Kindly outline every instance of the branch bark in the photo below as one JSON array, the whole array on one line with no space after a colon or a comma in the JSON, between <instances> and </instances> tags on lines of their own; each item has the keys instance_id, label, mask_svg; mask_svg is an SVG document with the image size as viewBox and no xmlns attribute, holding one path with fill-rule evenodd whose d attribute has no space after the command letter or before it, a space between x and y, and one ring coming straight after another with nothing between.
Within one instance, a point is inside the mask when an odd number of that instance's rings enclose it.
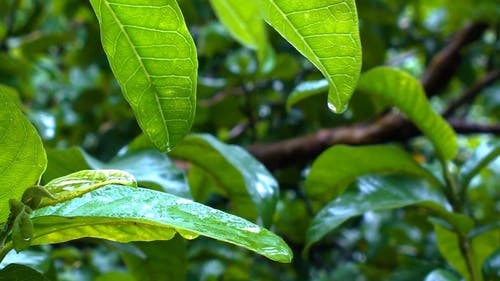
<instances>
[{"instance_id":1,"label":"branch bark","mask_svg":"<svg viewBox=\"0 0 500 281\"><path fill-rule=\"evenodd\" d=\"M332 129L323 129L314 134L266 144L258 143L250 146L246 149L271 170L277 169L296 164L302 165L317 157L323 151L335 144L348 144L355 145L370 144L405 140L418 134L416 127L400 114L389 113L372 122L339 127ZM488 26L482 23L475 23L466 27L455 35L449 44L444 48L433 58L421 80L424 88L428 96L436 95L447 85L456 72L459 65L461 48L478 39ZM483 126L454 121L458 133L472 133L477 130L483 132L484 129L494 129L495 133L497 128L487 128Z\"/></svg>"}]
</instances>

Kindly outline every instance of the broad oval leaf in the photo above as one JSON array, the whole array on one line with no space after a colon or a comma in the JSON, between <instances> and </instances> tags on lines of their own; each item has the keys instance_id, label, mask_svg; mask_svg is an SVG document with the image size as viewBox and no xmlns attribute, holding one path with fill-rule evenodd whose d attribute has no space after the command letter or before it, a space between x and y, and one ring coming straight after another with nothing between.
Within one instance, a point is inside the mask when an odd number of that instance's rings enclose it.
<instances>
[{"instance_id":1,"label":"broad oval leaf","mask_svg":"<svg viewBox=\"0 0 500 281\"><path fill-rule=\"evenodd\" d=\"M354 0L326 0L314 1L292 0L263 0L263 14L266 21L318 68L328 81L330 86L328 97L329 108L336 113L341 113L345 111L349 100L354 91L361 67L361 47L359 35L356 5Z\"/></svg>"},{"instance_id":2,"label":"broad oval leaf","mask_svg":"<svg viewBox=\"0 0 500 281\"><path fill-rule=\"evenodd\" d=\"M325 79L320 80L312 81L307 81L303 82L296 86L292 92L287 99L286 104L287 110L290 110L292 106L301 101L311 96L319 94L328 91L329 87L328 81Z\"/></svg>"},{"instance_id":3,"label":"broad oval leaf","mask_svg":"<svg viewBox=\"0 0 500 281\"><path fill-rule=\"evenodd\" d=\"M260 1L234 0L210 0L211 5L220 21L225 25L233 37L241 43L246 46L257 51L258 56L261 63L265 63L268 52L269 45L267 41L267 36L263 18L262 18L260 10Z\"/></svg>"},{"instance_id":4,"label":"broad oval leaf","mask_svg":"<svg viewBox=\"0 0 500 281\"><path fill-rule=\"evenodd\" d=\"M460 250L458 235L455 233L436 223L433 223L437 242L438 248L442 256L447 260L449 264L457 270L466 280L470 281L471 277L468 271L466 261Z\"/></svg>"},{"instance_id":5,"label":"broad oval leaf","mask_svg":"<svg viewBox=\"0 0 500 281\"><path fill-rule=\"evenodd\" d=\"M42 178L46 181L72 173L80 170L95 169L93 170L108 169L118 169L132 174L140 186L146 187L171 193L186 198L191 198L188 185L183 171L176 167L170 159L164 154L152 149L141 149L137 151L129 151L122 155L117 156L108 162L104 163L94 158L81 149L76 147L63 150L48 150L47 153L49 161L46 172Z\"/></svg>"},{"instance_id":6,"label":"broad oval leaf","mask_svg":"<svg viewBox=\"0 0 500 281\"><path fill-rule=\"evenodd\" d=\"M134 188L123 186L110 185L65 202L36 210L32 217L35 228L32 244L39 244L56 243L84 237L100 238L120 242L140 241L169 240L175 235L176 230L185 231L241 246L279 262L291 262L292 252L283 240L271 232L255 224L243 219L175 195L142 188Z\"/></svg>"},{"instance_id":7,"label":"broad oval leaf","mask_svg":"<svg viewBox=\"0 0 500 281\"><path fill-rule=\"evenodd\" d=\"M40 208L45 206L54 205L58 203L67 201L80 196L97 189L110 184L121 185L136 187L137 183L134 177L130 174L126 172L118 170L85 170L76 172L69 175L54 179L45 185L45 189L55 198L43 198L39 206Z\"/></svg>"},{"instance_id":8,"label":"broad oval leaf","mask_svg":"<svg viewBox=\"0 0 500 281\"><path fill-rule=\"evenodd\" d=\"M424 281L459 281L459 280L456 276L449 272L443 269L438 269L433 271L427 275Z\"/></svg>"},{"instance_id":9,"label":"broad oval leaf","mask_svg":"<svg viewBox=\"0 0 500 281\"><path fill-rule=\"evenodd\" d=\"M448 205L445 198L438 190L430 188L425 181L413 179L401 176L365 176L358 179L353 187L324 207L314 218L307 232L307 245L306 250L312 244L317 242L344 222L349 219L369 211L373 211L393 209L418 204L424 205L434 210L439 213L445 213L446 211L443 206Z\"/></svg>"},{"instance_id":10,"label":"broad oval leaf","mask_svg":"<svg viewBox=\"0 0 500 281\"><path fill-rule=\"evenodd\" d=\"M445 159L450 159L454 158L458 151L457 139L453 130L445 120L433 110L419 81L406 72L387 67L377 67L362 74L358 83L358 89L367 93L380 97L401 110L430 140L434 145L439 155Z\"/></svg>"},{"instance_id":11,"label":"broad oval leaf","mask_svg":"<svg viewBox=\"0 0 500 281\"><path fill-rule=\"evenodd\" d=\"M131 106L141 127L157 148L163 151L168 151L189 132L194 118L195 110L197 71L198 65L195 46L185 24L184 19L176 0L158 0L153 2L149 0L90 0L99 21L101 30L101 40L113 72L121 87L124 95Z\"/></svg>"},{"instance_id":12,"label":"broad oval leaf","mask_svg":"<svg viewBox=\"0 0 500 281\"><path fill-rule=\"evenodd\" d=\"M227 145L219 141L210 135L201 135L190 135L183 140L169 155L174 158L182 159L190 162L203 170L214 178L222 190L232 201L236 214L240 215L248 219L254 220L259 216L262 220L265 226L270 226L276 206L279 194L278 183L262 164L255 159L245 150L240 147L231 145Z\"/></svg>"},{"instance_id":13,"label":"broad oval leaf","mask_svg":"<svg viewBox=\"0 0 500 281\"><path fill-rule=\"evenodd\" d=\"M403 150L395 146L383 145L377 145L354 147L343 145L337 145L324 152L316 159L311 168L310 172L305 181L305 188L308 196L320 203L324 203L339 195L344 191L346 187L358 177L363 175L376 173L383 174L403 174L426 178L434 185L440 186L439 181L428 171L421 167L418 163L414 161L410 155Z\"/></svg>"},{"instance_id":14,"label":"broad oval leaf","mask_svg":"<svg viewBox=\"0 0 500 281\"><path fill-rule=\"evenodd\" d=\"M0 85L0 105L2 109L0 111L0 222L5 222L9 214L9 199L16 199L20 200L25 189L37 183L46 167L47 161L45 151L40 137L33 126L23 114L20 108L20 104L17 98L17 93L9 88Z\"/></svg>"}]
</instances>

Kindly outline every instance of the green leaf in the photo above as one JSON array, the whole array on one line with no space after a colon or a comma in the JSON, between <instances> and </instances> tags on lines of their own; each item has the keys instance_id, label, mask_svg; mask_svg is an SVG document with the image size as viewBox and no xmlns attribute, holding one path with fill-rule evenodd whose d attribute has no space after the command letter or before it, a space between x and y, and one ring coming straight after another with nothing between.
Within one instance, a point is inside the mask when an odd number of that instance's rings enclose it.
<instances>
[{"instance_id":1,"label":"green leaf","mask_svg":"<svg viewBox=\"0 0 500 281\"><path fill-rule=\"evenodd\" d=\"M463 165L460 171L459 176L461 183L464 187L467 187L474 176L490 163L494 161L500 156L500 146L498 143L490 142L484 142L476 148L472 155L471 155Z\"/></svg>"},{"instance_id":2,"label":"green leaf","mask_svg":"<svg viewBox=\"0 0 500 281\"><path fill-rule=\"evenodd\" d=\"M99 21L101 29L101 40L113 72L121 87L125 97L131 106L143 131L160 150L165 151L169 150L188 133L193 122L195 111L197 72L198 65L195 46L185 24L184 19L176 0L160 0L152 2L148 0L125 0L120 1L104 0L90 0Z\"/></svg>"},{"instance_id":3,"label":"green leaf","mask_svg":"<svg viewBox=\"0 0 500 281\"><path fill-rule=\"evenodd\" d=\"M103 169L115 169L124 171L133 175L139 184L141 186L164 191L183 197L187 198L191 197L185 177L184 172L175 166L171 160L164 154L151 149L142 149L138 151L128 152L123 155L118 156L106 163L104 163L94 158L81 149L75 147L65 150L48 150L48 156L49 162L46 173L44 175L44 180L51 179L81 170L92 169L98 170Z\"/></svg>"},{"instance_id":4,"label":"green leaf","mask_svg":"<svg viewBox=\"0 0 500 281\"><path fill-rule=\"evenodd\" d=\"M100 275L94 280L97 281L114 281L118 280L123 281L138 281L131 275L126 273L118 272L107 272L107 273Z\"/></svg>"},{"instance_id":5,"label":"green leaf","mask_svg":"<svg viewBox=\"0 0 500 281\"><path fill-rule=\"evenodd\" d=\"M369 211L375 211L399 208L417 204L425 206L435 210L441 213L445 211L443 206L447 205L446 201L441 193L434 189L430 188L427 183L423 181L400 176L366 176L358 179L353 187L324 207L314 218L307 232L307 248L312 244L320 240L327 234L332 231L348 219L362 214Z\"/></svg>"},{"instance_id":6,"label":"green leaf","mask_svg":"<svg viewBox=\"0 0 500 281\"><path fill-rule=\"evenodd\" d=\"M95 237L120 242L140 241L169 240L175 235L176 230L204 236L241 246L279 262L290 262L292 255L291 251L282 239L269 231L243 219L183 198L170 194L147 189L110 185L57 205L36 210L32 217L35 228L32 244L39 244L56 243L84 237Z\"/></svg>"},{"instance_id":7,"label":"green leaf","mask_svg":"<svg viewBox=\"0 0 500 281\"><path fill-rule=\"evenodd\" d=\"M453 130L444 119L433 110L419 81L406 72L387 67L377 67L362 74L358 83L358 89L367 93L377 96L395 106L399 109L431 140L440 156L445 159L450 159L454 158L458 151L457 139Z\"/></svg>"},{"instance_id":8,"label":"green leaf","mask_svg":"<svg viewBox=\"0 0 500 281\"><path fill-rule=\"evenodd\" d=\"M336 113L341 113L346 110L349 99L354 91L361 67L361 47L359 35L357 13L354 0L329 0L313 1L291 0L263 0L263 14L266 21L318 68L328 81L330 85L328 100L329 108Z\"/></svg>"},{"instance_id":9,"label":"green leaf","mask_svg":"<svg viewBox=\"0 0 500 281\"><path fill-rule=\"evenodd\" d=\"M200 168L213 177L218 185L231 200L235 213L253 221L258 215L262 220L265 226L271 225L273 215L275 210L279 192L278 184L272 175L268 172L266 168L241 147L225 144L219 141L211 135L191 135L185 138L169 155L174 158L182 159L190 162Z\"/></svg>"},{"instance_id":10,"label":"green leaf","mask_svg":"<svg viewBox=\"0 0 500 281\"><path fill-rule=\"evenodd\" d=\"M37 271L29 267L23 265L15 264L11 264L6 267L0 271L0 281L13 281L11 280L20 281L50 281Z\"/></svg>"},{"instance_id":11,"label":"green leaf","mask_svg":"<svg viewBox=\"0 0 500 281\"><path fill-rule=\"evenodd\" d=\"M424 281L459 281L459 280L456 276L449 272L445 270L441 269L438 269L433 271L427 275Z\"/></svg>"},{"instance_id":12,"label":"green leaf","mask_svg":"<svg viewBox=\"0 0 500 281\"><path fill-rule=\"evenodd\" d=\"M483 232L472 239L472 247L474 255L474 260L477 272L482 272L483 265L487 258L500 248L500 223L498 223L496 227L488 231Z\"/></svg>"},{"instance_id":13,"label":"green leaf","mask_svg":"<svg viewBox=\"0 0 500 281\"><path fill-rule=\"evenodd\" d=\"M220 21L225 25L233 37L242 44L252 49L256 49L261 64L264 64L270 47L267 41L267 36L263 18L262 17L260 11L260 6L258 1L237 0L210 0L211 5Z\"/></svg>"},{"instance_id":14,"label":"green leaf","mask_svg":"<svg viewBox=\"0 0 500 281\"><path fill-rule=\"evenodd\" d=\"M43 207L67 201L80 196L104 186L112 184L136 187L137 183L134 177L130 174L126 172L118 170L85 170L76 172L66 176L54 179L45 185L45 189L55 198L43 198L39 207Z\"/></svg>"},{"instance_id":15,"label":"green leaf","mask_svg":"<svg viewBox=\"0 0 500 281\"><path fill-rule=\"evenodd\" d=\"M12 230L12 238L13 248L18 252L25 250L31 245L32 238L33 232L33 225L29 215L32 211L27 206L20 202L14 199L10 199L9 203L11 207L11 214L13 215Z\"/></svg>"},{"instance_id":16,"label":"green leaf","mask_svg":"<svg viewBox=\"0 0 500 281\"><path fill-rule=\"evenodd\" d=\"M292 106L301 101L311 96L319 94L328 91L329 87L328 81L325 79L320 80L312 81L307 81L303 82L296 86L292 92L287 99L286 104L287 110L290 110Z\"/></svg>"},{"instance_id":17,"label":"green leaf","mask_svg":"<svg viewBox=\"0 0 500 281\"><path fill-rule=\"evenodd\" d=\"M22 113L17 95L14 91L6 87L0 85L0 105L2 109L0 111L0 222L5 222L9 214L9 199L16 199L20 200L25 190L39 181L41 175L45 169L47 163L45 151L41 140L35 129Z\"/></svg>"},{"instance_id":18,"label":"green leaf","mask_svg":"<svg viewBox=\"0 0 500 281\"><path fill-rule=\"evenodd\" d=\"M465 259L460 250L458 235L455 233L436 223L433 223L437 241L438 248L441 254L453 268L455 268L466 280L470 281L471 279L467 267Z\"/></svg>"},{"instance_id":19,"label":"green leaf","mask_svg":"<svg viewBox=\"0 0 500 281\"><path fill-rule=\"evenodd\" d=\"M350 183L360 176L368 174L380 173L391 174L404 174L428 179L434 185L440 186L439 181L430 173L413 160L411 156L403 150L395 146L383 145L376 145L357 147L353 147L342 145L337 145L324 152L316 159L311 168L310 172L305 181L305 187L307 195L320 203L327 202L336 196L340 195Z\"/></svg>"},{"instance_id":20,"label":"green leaf","mask_svg":"<svg viewBox=\"0 0 500 281\"><path fill-rule=\"evenodd\" d=\"M125 263L130 272L135 276L136 280L149 281L164 280L167 276L169 281L186 281L187 265L186 243L180 237L176 237L171 240L167 241L141 242L133 243L137 247L145 254L144 258L139 257L128 253L122 253L122 256Z\"/></svg>"}]
</instances>

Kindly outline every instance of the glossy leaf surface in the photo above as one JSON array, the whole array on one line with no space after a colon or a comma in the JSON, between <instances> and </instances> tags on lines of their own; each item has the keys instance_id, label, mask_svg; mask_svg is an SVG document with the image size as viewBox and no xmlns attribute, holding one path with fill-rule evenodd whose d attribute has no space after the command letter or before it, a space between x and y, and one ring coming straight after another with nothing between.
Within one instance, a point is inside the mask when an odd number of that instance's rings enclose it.
<instances>
[{"instance_id":1,"label":"glossy leaf surface","mask_svg":"<svg viewBox=\"0 0 500 281\"><path fill-rule=\"evenodd\" d=\"M0 105L2 109L0 111L0 222L5 222L9 214L9 199L16 199L20 200L23 193L27 188L37 183L46 167L47 162L44 148L41 140L35 129L22 112L15 92L8 88L0 85Z\"/></svg>"},{"instance_id":2,"label":"glossy leaf surface","mask_svg":"<svg viewBox=\"0 0 500 281\"><path fill-rule=\"evenodd\" d=\"M49 163L47 171L44 175L44 179L48 180L81 170L92 169L118 169L132 174L140 186L161 190L186 198L190 198L190 192L185 177L184 172L177 168L166 155L155 150L147 149L132 152L128 152L123 155L118 156L106 163L99 161L79 148L74 147L64 150L49 150L48 155Z\"/></svg>"},{"instance_id":3,"label":"glossy leaf surface","mask_svg":"<svg viewBox=\"0 0 500 281\"><path fill-rule=\"evenodd\" d=\"M162 0L152 2L148 0L128 0L124 1L106 0L90 0L99 21L101 29L101 40L113 72L121 87L124 95L131 106L142 129L159 150L166 151L170 149L187 134L193 121L195 110L197 71L197 59L195 46L185 24L184 19L176 0Z\"/></svg>"},{"instance_id":4,"label":"glossy leaf surface","mask_svg":"<svg viewBox=\"0 0 500 281\"><path fill-rule=\"evenodd\" d=\"M299 84L295 88L287 99L286 106L289 111L292 106L301 101L311 96L319 94L328 91L329 87L328 81L324 79L320 80L312 81L306 81Z\"/></svg>"},{"instance_id":5,"label":"glossy leaf surface","mask_svg":"<svg viewBox=\"0 0 500 281\"><path fill-rule=\"evenodd\" d=\"M463 165L461 169L459 174L459 178L463 186L466 187L477 173L500 156L500 143L490 142L486 142L481 144L476 148L471 156L467 160Z\"/></svg>"},{"instance_id":6,"label":"glossy leaf surface","mask_svg":"<svg viewBox=\"0 0 500 281\"><path fill-rule=\"evenodd\" d=\"M265 20L318 68L328 81L330 85L328 97L328 105L333 112L340 113L345 112L349 100L355 89L361 67L361 47L358 28L357 10L354 0L325 0L317 1L287 0L263 0L263 12Z\"/></svg>"},{"instance_id":7,"label":"glossy leaf surface","mask_svg":"<svg viewBox=\"0 0 500 281\"><path fill-rule=\"evenodd\" d=\"M67 201L80 196L104 186L113 184L118 185L122 185L136 187L137 183L134 177L130 174L126 172L118 170L83 170L63 177L57 178L51 181L44 186L45 188L54 198L43 198L39 207L54 205L61 202Z\"/></svg>"},{"instance_id":8,"label":"glossy leaf surface","mask_svg":"<svg viewBox=\"0 0 500 281\"><path fill-rule=\"evenodd\" d=\"M444 119L433 110L419 81L406 72L387 67L377 67L362 74L358 83L358 89L366 93L377 96L395 106L403 112L430 140L434 145L439 155L443 158L448 160L454 158L458 151L457 139L453 130Z\"/></svg>"},{"instance_id":9,"label":"glossy leaf surface","mask_svg":"<svg viewBox=\"0 0 500 281\"><path fill-rule=\"evenodd\" d=\"M238 146L228 145L221 142L209 135L190 135L169 154L170 156L188 161L200 168L213 177L225 194L231 199L236 213L249 219L253 220L260 216L267 227L271 224L272 217L275 210L279 192L278 184L272 175L268 172L266 168L254 158L245 150Z\"/></svg>"},{"instance_id":10,"label":"glossy leaf surface","mask_svg":"<svg viewBox=\"0 0 500 281\"><path fill-rule=\"evenodd\" d=\"M428 275L427 275L424 281L459 281L459 280L456 276L449 272L445 270L441 269L438 269L433 271Z\"/></svg>"},{"instance_id":11,"label":"glossy leaf surface","mask_svg":"<svg viewBox=\"0 0 500 281\"><path fill-rule=\"evenodd\" d=\"M435 177L429 172L421 167L418 163L414 161L410 155L403 150L395 146L381 145L375 145L358 147L354 147L343 145L338 145L329 149L320 155L313 164L305 183L306 192L310 197L323 203L342 193L347 185L353 181L358 177L363 175L376 173L383 174L403 174L426 178L435 185L440 184Z\"/></svg>"},{"instance_id":12,"label":"glossy leaf surface","mask_svg":"<svg viewBox=\"0 0 500 281\"><path fill-rule=\"evenodd\" d=\"M33 244L57 243L84 237L95 237L120 242L140 241L169 240L179 231L189 238L200 235L223 241L244 247L279 262L289 262L292 257L292 252L282 239L269 231L243 219L203 205L190 200L166 193L140 188L110 185L57 205L36 210L32 218L35 228L33 239Z\"/></svg>"},{"instance_id":13,"label":"glossy leaf surface","mask_svg":"<svg viewBox=\"0 0 500 281\"><path fill-rule=\"evenodd\" d=\"M315 216L307 233L307 244L310 245L318 241L341 224L350 218L357 216L369 211L375 211L393 209L417 204L424 205L440 212L444 211L442 206L448 205L441 193L429 187L425 181L417 180L400 176L366 176L358 179L353 187L327 205Z\"/></svg>"}]
</instances>

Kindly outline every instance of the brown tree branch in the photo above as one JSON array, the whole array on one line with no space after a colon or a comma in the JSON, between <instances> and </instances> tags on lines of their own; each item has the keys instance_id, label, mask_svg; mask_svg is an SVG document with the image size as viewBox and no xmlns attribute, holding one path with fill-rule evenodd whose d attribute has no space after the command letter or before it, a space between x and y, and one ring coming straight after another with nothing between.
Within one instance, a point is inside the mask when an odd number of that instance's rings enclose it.
<instances>
[{"instance_id":1,"label":"brown tree branch","mask_svg":"<svg viewBox=\"0 0 500 281\"><path fill-rule=\"evenodd\" d=\"M500 70L493 70L485 75L484 77L467 90L458 98L450 103L442 115L446 118L450 117L458 108L471 102L480 94L482 90L490 85L500 78Z\"/></svg>"},{"instance_id":2,"label":"brown tree branch","mask_svg":"<svg viewBox=\"0 0 500 281\"><path fill-rule=\"evenodd\" d=\"M405 140L418 134L416 127L405 118L398 114L390 113L370 123L339 127L332 129L323 129L314 134L266 144L254 144L246 148L250 153L272 170L295 164L304 164L318 156L323 151L334 144L351 144L355 145L381 143L391 141ZM478 39L487 27L484 23L476 23L466 27L455 35L450 43L434 57L422 78L423 87L429 96L435 95L448 84L458 68L460 57L460 50L468 44ZM474 127L482 131L486 128L458 122L457 129L465 129L460 133L473 133Z\"/></svg>"}]
</instances>

